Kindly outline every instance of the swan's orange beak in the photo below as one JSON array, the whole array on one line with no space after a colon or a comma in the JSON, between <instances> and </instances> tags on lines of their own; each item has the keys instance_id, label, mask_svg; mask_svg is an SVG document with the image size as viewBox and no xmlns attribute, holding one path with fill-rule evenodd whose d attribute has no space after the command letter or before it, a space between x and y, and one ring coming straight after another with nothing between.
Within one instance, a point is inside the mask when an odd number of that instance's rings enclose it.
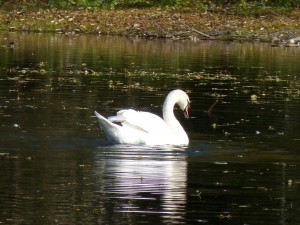
<instances>
[{"instance_id":1,"label":"swan's orange beak","mask_svg":"<svg viewBox=\"0 0 300 225\"><path fill-rule=\"evenodd\" d=\"M191 118L189 116L189 111L190 105L188 104L185 108L183 112L184 113L184 117L187 119Z\"/></svg>"}]
</instances>

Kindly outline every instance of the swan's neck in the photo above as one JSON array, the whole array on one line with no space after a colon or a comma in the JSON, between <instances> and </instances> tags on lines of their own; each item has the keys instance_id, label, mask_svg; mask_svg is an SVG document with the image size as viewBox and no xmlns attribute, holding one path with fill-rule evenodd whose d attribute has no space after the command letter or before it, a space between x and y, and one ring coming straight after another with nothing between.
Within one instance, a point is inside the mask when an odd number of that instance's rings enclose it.
<instances>
[{"instance_id":1,"label":"swan's neck","mask_svg":"<svg viewBox=\"0 0 300 225\"><path fill-rule=\"evenodd\" d=\"M164 120L176 137L187 142L188 142L188 137L185 131L179 122L176 118L173 111L174 107L176 103L176 99L172 98L172 96L168 96L165 100L164 104L163 105L163 118Z\"/></svg>"}]
</instances>

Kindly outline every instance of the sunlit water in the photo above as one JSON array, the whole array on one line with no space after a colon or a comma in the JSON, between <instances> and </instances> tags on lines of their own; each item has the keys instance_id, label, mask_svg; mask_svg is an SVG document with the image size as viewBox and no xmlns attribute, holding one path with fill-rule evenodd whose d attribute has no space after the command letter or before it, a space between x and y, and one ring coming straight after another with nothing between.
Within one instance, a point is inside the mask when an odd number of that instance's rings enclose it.
<instances>
[{"instance_id":1,"label":"sunlit water","mask_svg":"<svg viewBox=\"0 0 300 225\"><path fill-rule=\"evenodd\" d=\"M0 224L202 224L299 224L300 194L299 152L300 136L300 78L300 48L272 48L268 44L178 41L146 40L109 37L6 33L0 34ZM175 113L190 136L190 145L185 148L107 145L93 114L94 109L108 116L123 108L129 107L161 114L161 106L166 94L174 88L180 88L188 92L192 101L191 119L186 121L177 109ZM12 40L16 42L16 47L12 49L5 46ZM217 104L207 112L217 99Z\"/></svg>"}]
</instances>

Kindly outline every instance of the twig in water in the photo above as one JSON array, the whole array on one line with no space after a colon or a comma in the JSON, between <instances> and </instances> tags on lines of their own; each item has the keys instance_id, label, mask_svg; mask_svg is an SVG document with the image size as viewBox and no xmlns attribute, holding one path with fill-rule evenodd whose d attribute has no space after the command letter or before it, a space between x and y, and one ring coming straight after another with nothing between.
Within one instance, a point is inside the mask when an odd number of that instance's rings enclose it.
<instances>
[{"instance_id":1,"label":"twig in water","mask_svg":"<svg viewBox=\"0 0 300 225\"><path fill-rule=\"evenodd\" d=\"M215 101L207 111L209 113L211 113L212 110L216 105L219 101L218 99L216 100Z\"/></svg>"}]
</instances>

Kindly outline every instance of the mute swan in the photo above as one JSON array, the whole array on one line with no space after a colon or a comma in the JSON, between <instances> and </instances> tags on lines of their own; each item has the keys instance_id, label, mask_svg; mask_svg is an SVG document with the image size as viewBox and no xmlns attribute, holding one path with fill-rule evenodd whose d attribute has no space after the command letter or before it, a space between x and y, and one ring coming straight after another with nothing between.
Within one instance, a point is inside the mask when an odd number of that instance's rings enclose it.
<instances>
[{"instance_id":1,"label":"mute swan","mask_svg":"<svg viewBox=\"0 0 300 225\"><path fill-rule=\"evenodd\" d=\"M107 117L107 119L95 111L95 114L108 142L112 144L122 144L145 145L188 145L189 141L188 137L185 131L174 115L173 109L175 104L178 104L181 109L184 113L185 118L189 118L189 111L190 101L188 96L183 90L172 90L167 96L163 105L163 119L156 115L148 112L140 111L136 111L132 109L125 109L118 112L116 116Z\"/></svg>"}]
</instances>

